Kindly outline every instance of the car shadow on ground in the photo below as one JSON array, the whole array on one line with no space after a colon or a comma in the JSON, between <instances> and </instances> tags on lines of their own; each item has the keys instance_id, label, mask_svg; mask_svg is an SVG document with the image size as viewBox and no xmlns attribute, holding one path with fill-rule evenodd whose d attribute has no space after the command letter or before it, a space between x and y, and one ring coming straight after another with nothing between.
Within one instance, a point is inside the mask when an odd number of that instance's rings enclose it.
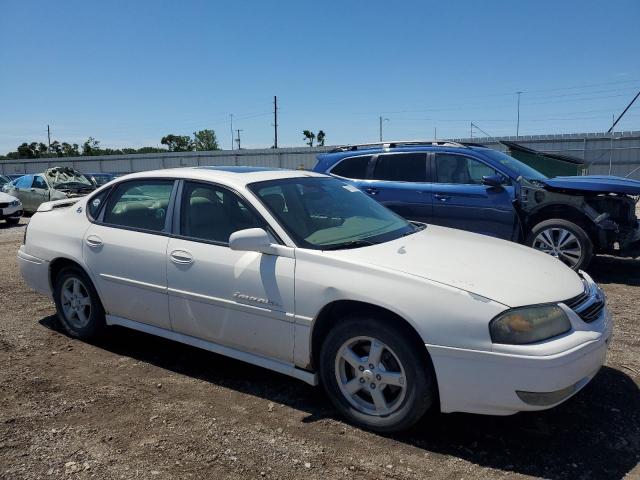
<instances>
[{"instance_id":1,"label":"car shadow on ground","mask_svg":"<svg viewBox=\"0 0 640 480\"><path fill-rule=\"evenodd\" d=\"M636 286L640 286L640 260L607 256L597 256L592 261L586 272L598 283L606 284L613 283Z\"/></svg>"},{"instance_id":2,"label":"car shadow on ground","mask_svg":"<svg viewBox=\"0 0 640 480\"><path fill-rule=\"evenodd\" d=\"M460 458L481 466L516 473L553 479L576 478L622 478L640 462L640 392L633 379L617 369L603 367L594 380L573 398L556 408L543 412L529 412L507 417L430 413L411 431L385 437L422 450ZM307 413L303 423L313 423L327 418L343 421L333 408L321 388L315 388L286 376L199 349L124 328L114 327L95 346L122 356L127 356L184 375L294 408ZM60 332L54 316L41 319L41 325Z\"/></svg>"}]
</instances>

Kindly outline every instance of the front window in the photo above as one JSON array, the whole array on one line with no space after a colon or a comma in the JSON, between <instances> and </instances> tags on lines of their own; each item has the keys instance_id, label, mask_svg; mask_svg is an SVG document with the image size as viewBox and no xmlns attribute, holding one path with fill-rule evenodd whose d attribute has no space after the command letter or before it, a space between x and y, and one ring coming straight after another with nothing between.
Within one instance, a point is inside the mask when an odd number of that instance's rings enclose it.
<instances>
[{"instance_id":1,"label":"front window","mask_svg":"<svg viewBox=\"0 0 640 480\"><path fill-rule=\"evenodd\" d=\"M501 164L507 169L512 172L513 176L517 177L521 176L528 180L544 180L549 179L545 175L520 161L502 152L495 150L487 149L482 151L482 154Z\"/></svg>"},{"instance_id":2,"label":"front window","mask_svg":"<svg viewBox=\"0 0 640 480\"><path fill-rule=\"evenodd\" d=\"M263 228L264 224L244 203L237 195L225 188L213 185L196 182L185 182L181 204L180 227L180 234L186 237L210 242L227 244L232 233L240 230L254 228Z\"/></svg>"},{"instance_id":3,"label":"front window","mask_svg":"<svg viewBox=\"0 0 640 480\"><path fill-rule=\"evenodd\" d=\"M416 227L366 195L356 188L339 180L330 178L290 178L249 184L249 188L271 212L287 232L299 246L322 250L351 248L389 241L416 231Z\"/></svg>"},{"instance_id":4,"label":"front window","mask_svg":"<svg viewBox=\"0 0 640 480\"><path fill-rule=\"evenodd\" d=\"M33 181L32 188L39 189L44 189L44 190L48 189L46 182L42 176L38 175L36 175Z\"/></svg>"},{"instance_id":5,"label":"front window","mask_svg":"<svg viewBox=\"0 0 640 480\"><path fill-rule=\"evenodd\" d=\"M497 173L494 169L475 159L463 155L453 154L439 154L436 155L436 183L452 184L481 185L483 176L491 176Z\"/></svg>"}]
</instances>

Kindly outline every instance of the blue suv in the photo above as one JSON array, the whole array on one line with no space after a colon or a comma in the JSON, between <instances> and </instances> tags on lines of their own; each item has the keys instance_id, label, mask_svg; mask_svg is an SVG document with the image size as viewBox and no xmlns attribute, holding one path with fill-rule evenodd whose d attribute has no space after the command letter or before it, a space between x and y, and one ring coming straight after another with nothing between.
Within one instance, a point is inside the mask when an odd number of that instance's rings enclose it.
<instances>
[{"instance_id":1,"label":"blue suv","mask_svg":"<svg viewBox=\"0 0 640 480\"><path fill-rule=\"evenodd\" d=\"M407 219L461 229L522 243L557 257L575 270L585 268L595 253L603 253L629 257L640 257L640 226L634 210L640 193L640 181L610 176L556 177L551 179L527 165L503 153L478 144L466 144L444 141L429 142L390 142L339 147L318 156L314 171L336 176L352 184Z\"/></svg>"}]
</instances>

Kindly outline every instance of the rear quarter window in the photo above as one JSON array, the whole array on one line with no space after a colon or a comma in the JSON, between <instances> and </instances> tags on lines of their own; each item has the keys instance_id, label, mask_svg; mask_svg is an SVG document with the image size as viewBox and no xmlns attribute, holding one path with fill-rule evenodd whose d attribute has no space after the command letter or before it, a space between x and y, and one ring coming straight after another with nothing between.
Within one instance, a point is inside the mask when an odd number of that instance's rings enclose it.
<instances>
[{"instance_id":1,"label":"rear quarter window","mask_svg":"<svg viewBox=\"0 0 640 480\"><path fill-rule=\"evenodd\" d=\"M358 156L356 157L349 157L342 160L331 169L330 173L342 177L352 179L365 179L368 165L371 158L371 156Z\"/></svg>"}]
</instances>

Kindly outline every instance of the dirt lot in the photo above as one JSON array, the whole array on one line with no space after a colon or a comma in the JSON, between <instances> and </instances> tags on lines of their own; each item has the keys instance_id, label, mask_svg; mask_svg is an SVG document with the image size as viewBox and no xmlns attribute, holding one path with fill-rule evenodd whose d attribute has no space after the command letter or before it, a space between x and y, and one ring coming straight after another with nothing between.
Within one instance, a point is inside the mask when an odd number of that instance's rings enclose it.
<instances>
[{"instance_id":1,"label":"dirt lot","mask_svg":"<svg viewBox=\"0 0 640 480\"><path fill-rule=\"evenodd\" d=\"M0 479L45 478L301 478L434 478L438 479L538 477L553 478L640 478L640 313L640 262L607 258L597 260L589 270L606 291L617 324L607 365L580 394L554 410L502 418L459 414L432 414L410 433L386 437L351 427L335 414L320 388L313 388L288 377L165 340L122 329L113 329L105 340L92 345L69 339L57 329L52 301L27 290L19 275L15 257L25 227L8 228L0 225L0 415Z\"/></svg>"}]
</instances>

